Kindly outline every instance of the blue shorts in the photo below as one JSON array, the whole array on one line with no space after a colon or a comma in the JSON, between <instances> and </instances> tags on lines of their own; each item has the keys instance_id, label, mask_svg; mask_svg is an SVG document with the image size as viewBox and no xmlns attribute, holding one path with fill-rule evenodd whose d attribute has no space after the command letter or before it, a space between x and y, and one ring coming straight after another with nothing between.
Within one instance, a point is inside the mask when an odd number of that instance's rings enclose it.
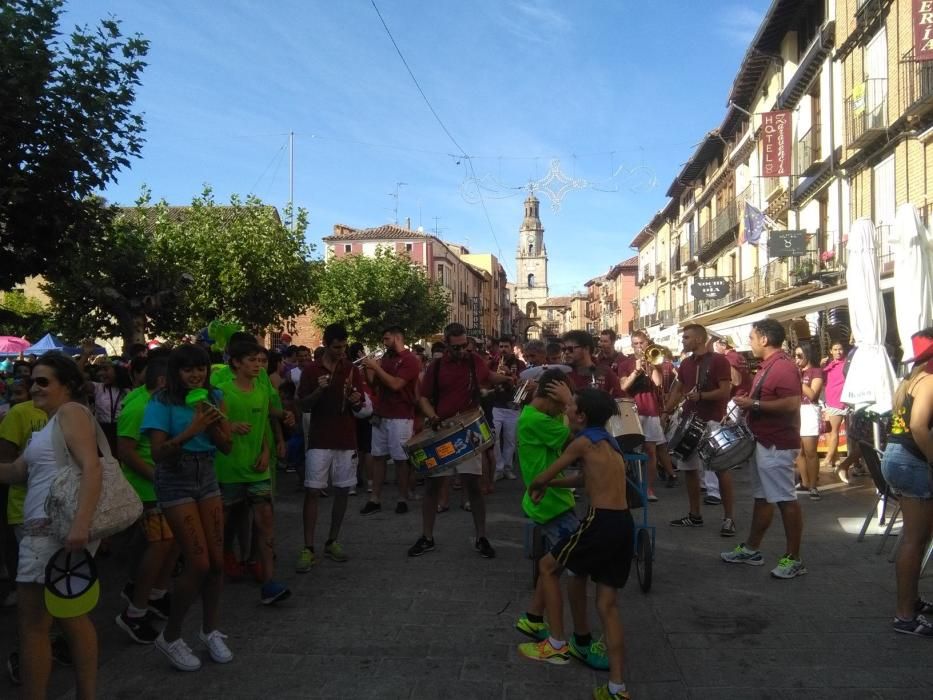
<instances>
[{"instance_id":1,"label":"blue shorts","mask_svg":"<svg viewBox=\"0 0 933 700\"><path fill-rule=\"evenodd\" d=\"M894 492L899 496L927 500L933 499L933 479L930 465L925 461L909 451L902 444L889 442L886 447L881 466L883 476Z\"/></svg>"},{"instance_id":2,"label":"blue shorts","mask_svg":"<svg viewBox=\"0 0 933 700\"><path fill-rule=\"evenodd\" d=\"M576 531L579 526L580 520L572 509L557 516L544 524L539 524L540 531L543 538L545 550L550 551L563 539Z\"/></svg>"},{"instance_id":3,"label":"blue shorts","mask_svg":"<svg viewBox=\"0 0 933 700\"><path fill-rule=\"evenodd\" d=\"M182 452L177 462L156 464L153 484L159 507L163 509L188 503L196 503L221 495L214 468L213 453L203 452Z\"/></svg>"}]
</instances>

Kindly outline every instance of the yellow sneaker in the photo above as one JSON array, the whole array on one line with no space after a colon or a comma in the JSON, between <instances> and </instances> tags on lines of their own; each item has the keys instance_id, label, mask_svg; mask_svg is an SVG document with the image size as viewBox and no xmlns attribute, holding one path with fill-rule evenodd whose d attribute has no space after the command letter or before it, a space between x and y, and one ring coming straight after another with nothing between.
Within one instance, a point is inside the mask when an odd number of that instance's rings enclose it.
<instances>
[{"instance_id":1,"label":"yellow sneaker","mask_svg":"<svg viewBox=\"0 0 933 700\"><path fill-rule=\"evenodd\" d=\"M523 643L518 646L519 653L527 658L538 661L542 661L553 664L560 665L565 665L570 663L569 646L566 644L559 649L555 649L550 643L548 638L536 643L534 642Z\"/></svg>"}]
</instances>

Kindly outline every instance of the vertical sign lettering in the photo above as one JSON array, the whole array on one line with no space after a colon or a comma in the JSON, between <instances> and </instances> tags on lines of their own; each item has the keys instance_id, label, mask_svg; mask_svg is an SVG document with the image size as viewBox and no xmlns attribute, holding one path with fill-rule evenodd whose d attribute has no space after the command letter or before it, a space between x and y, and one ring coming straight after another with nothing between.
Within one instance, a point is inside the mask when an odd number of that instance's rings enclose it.
<instances>
[{"instance_id":1,"label":"vertical sign lettering","mask_svg":"<svg viewBox=\"0 0 933 700\"><path fill-rule=\"evenodd\" d=\"M913 16L915 60L920 61L933 60L933 0L913 0Z\"/></svg>"},{"instance_id":2,"label":"vertical sign lettering","mask_svg":"<svg viewBox=\"0 0 933 700\"><path fill-rule=\"evenodd\" d=\"M762 172L762 177L774 177L789 176L791 172L791 110L779 110L762 114L762 143L763 147ZM929 0L932 4L933 0Z\"/></svg>"}]
</instances>

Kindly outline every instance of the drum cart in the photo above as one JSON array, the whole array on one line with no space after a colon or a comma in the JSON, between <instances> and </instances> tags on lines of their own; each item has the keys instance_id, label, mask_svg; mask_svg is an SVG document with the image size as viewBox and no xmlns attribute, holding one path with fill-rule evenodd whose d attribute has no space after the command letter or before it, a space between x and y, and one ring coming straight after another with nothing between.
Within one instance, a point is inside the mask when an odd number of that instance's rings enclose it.
<instances>
[{"instance_id":1,"label":"drum cart","mask_svg":"<svg viewBox=\"0 0 933 700\"><path fill-rule=\"evenodd\" d=\"M648 523L648 489L646 477L646 471L648 459L646 454L625 452L627 491L630 497L630 510L640 506L641 510L640 522L636 517L633 536L634 540L634 563L639 584L643 593L648 593L651 587L653 572L653 554L655 549L656 527ZM639 505L632 496L636 494L640 499Z\"/></svg>"}]
</instances>

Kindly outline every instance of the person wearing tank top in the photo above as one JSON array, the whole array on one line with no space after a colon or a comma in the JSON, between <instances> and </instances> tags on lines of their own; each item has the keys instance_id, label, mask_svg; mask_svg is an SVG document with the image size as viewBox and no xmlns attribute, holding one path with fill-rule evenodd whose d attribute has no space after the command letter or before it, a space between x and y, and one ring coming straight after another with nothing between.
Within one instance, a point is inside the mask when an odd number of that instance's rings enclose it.
<instances>
[{"instance_id":1,"label":"person wearing tank top","mask_svg":"<svg viewBox=\"0 0 933 700\"><path fill-rule=\"evenodd\" d=\"M913 357L904 364L914 363L912 369L896 390L890 432L881 467L885 480L898 496L903 518L902 532L897 551L896 565L897 595L893 627L896 632L933 639L933 601L920 596L919 583L923 558L928 550L933 529L933 422L933 326L912 335Z\"/></svg>"},{"instance_id":2,"label":"person wearing tank top","mask_svg":"<svg viewBox=\"0 0 933 700\"><path fill-rule=\"evenodd\" d=\"M26 483L28 488L24 509L24 536L20 546L17 574L18 613L21 638L21 674L25 697L46 697L51 668L51 646L49 633L53 619L44 604L45 567L49 559L61 548L74 552L87 549L93 552L97 544L89 541L89 529L101 492L102 467L98 456L96 427L89 409L77 401L83 394L84 378L76 362L62 353L51 352L42 356L33 367L31 392L34 405L50 417L46 426L33 435L20 457L13 463L0 463L0 481L7 483ZM61 430L68 453L81 470L77 510L68 535L63 542L55 536L45 506L52 480L60 467L51 438L56 430ZM89 615L59 620L72 654L77 697L96 697L98 650L96 631Z\"/></svg>"}]
</instances>

